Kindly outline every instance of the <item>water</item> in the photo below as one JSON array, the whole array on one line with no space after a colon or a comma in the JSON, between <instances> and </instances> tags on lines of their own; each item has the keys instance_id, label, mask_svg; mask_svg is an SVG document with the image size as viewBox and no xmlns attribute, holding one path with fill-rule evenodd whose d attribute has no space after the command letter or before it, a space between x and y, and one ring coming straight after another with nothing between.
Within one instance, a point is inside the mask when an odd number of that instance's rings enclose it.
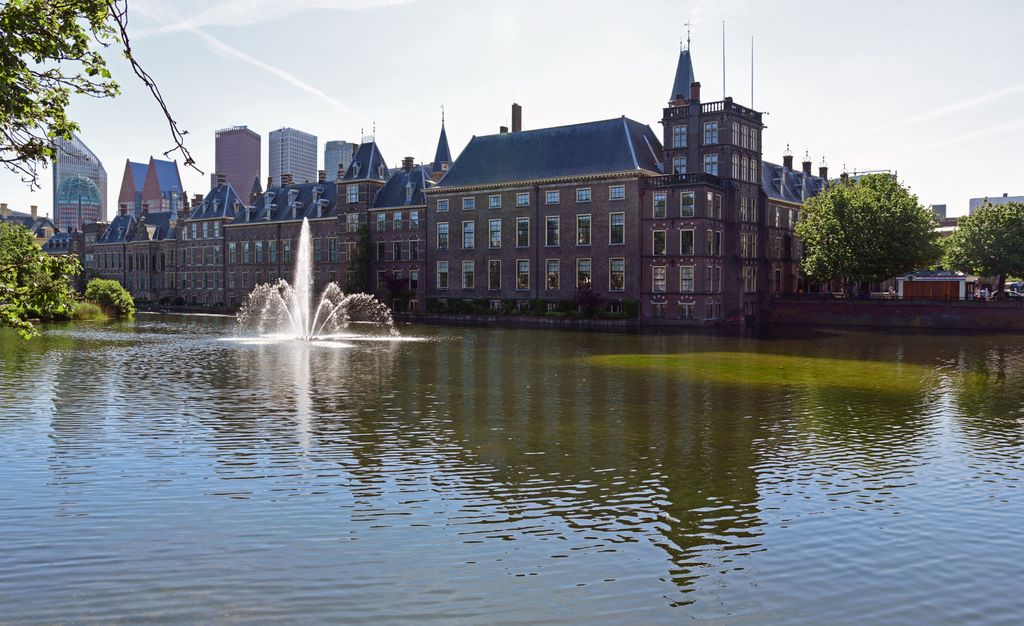
<instances>
[{"instance_id":1,"label":"water","mask_svg":"<svg viewBox=\"0 0 1024 626\"><path fill-rule=\"evenodd\" d=\"M0 330L0 623L566 623L1017 624L1024 617L1021 476L1024 469L1024 356L1020 337L898 336L835 332L761 337L645 336L521 330L403 327L400 337L373 335L354 325L343 342L239 343L231 318L140 316L133 324L57 326L29 343Z\"/></svg>"}]
</instances>

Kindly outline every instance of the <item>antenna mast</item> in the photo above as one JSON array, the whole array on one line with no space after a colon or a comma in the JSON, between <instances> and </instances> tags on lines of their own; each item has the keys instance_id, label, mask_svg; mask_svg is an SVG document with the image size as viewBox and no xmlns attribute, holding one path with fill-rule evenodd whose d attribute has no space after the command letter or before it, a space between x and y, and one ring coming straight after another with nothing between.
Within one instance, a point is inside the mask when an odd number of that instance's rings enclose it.
<instances>
[{"instance_id":1,"label":"antenna mast","mask_svg":"<svg viewBox=\"0 0 1024 626\"><path fill-rule=\"evenodd\" d=\"M750 101L751 105L751 109L754 109L754 37L752 34L751 39L751 99Z\"/></svg>"},{"instance_id":2,"label":"antenna mast","mask_svg":"<svg viewBox=\"0 0 1024 626\"><path fill-rule=\"evenodd\" d=\"M723 101L726 97L726 43L725 20L722 20L722 45L723 65L722 69L723 73Z\"/></svg>"}]
</instances>

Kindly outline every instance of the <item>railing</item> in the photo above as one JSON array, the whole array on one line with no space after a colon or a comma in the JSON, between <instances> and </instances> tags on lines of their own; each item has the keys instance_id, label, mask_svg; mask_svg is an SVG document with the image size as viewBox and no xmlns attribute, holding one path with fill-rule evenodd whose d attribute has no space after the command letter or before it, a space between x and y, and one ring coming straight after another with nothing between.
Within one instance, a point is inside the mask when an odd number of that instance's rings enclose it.
<instances>
[{"instance_id":1,"label":"railing","mask_svg":"<svg viewBox=\"0 0 1024 626\"><path fill-rule=\"evenodd\" d=\"M704 103L700 103L702 114L709 114L713 113L726 112L758 122L762 120L762 113L735 103L730 97L722 101L717 101ZM690 109L689 105L678 107L668 107L664 109L664 118L668 120L683 119L688 117L690 113Z\"/></svg>"},{"instance_id":2,"label":"railing","mask_svg":"<svg viewBox=\"0 0 1024 626\"><path fill-rule=\"evenodd\" d=\"M682 174L672 174L659 176L649 177L645 179L645 186L649 189L656 189L661 188L701 184L714 186L720 188L724 188L722 179L714 175L701 172L694 172Z\"/></svg>"}]
</instances>

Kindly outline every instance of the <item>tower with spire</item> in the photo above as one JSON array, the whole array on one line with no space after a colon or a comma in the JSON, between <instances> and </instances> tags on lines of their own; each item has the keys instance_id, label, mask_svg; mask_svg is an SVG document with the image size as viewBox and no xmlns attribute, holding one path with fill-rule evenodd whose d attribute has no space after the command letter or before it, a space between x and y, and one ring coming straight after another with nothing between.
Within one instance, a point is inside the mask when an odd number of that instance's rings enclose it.
<instances>
[{"instance_id":1,"label":"tower with spire","mask_svg":"<svg viewBox=\"0 0 1024 626\"><path fill-rule=\"evenodd\" d=\"M441 127L440 134L432 166L431 178L436 182L440 180L447 172L452 162L445 126L445 118L444 109L442 105L441 120Z\"/></svg>"}]
</instances>

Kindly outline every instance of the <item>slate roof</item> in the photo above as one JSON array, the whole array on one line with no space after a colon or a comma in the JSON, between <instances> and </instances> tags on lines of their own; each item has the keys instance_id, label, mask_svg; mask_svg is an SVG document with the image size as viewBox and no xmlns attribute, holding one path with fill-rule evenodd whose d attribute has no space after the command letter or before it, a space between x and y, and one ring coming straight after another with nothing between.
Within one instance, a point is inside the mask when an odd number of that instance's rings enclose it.
<instances>
[{"instance_id":1,"label":"slate roof","mask_svg":"<svg viewBox=\"0 0 1024 626\"><path fill-rule=\"evenodd\" d=\"M176 214L170 211L151 212L143 215L134 229L129 236L131 241L160 241L164 240L175 239L176 235L172 227L172 223L176 218Z\"/></svg>"},{"instance_id":2,"label":"slate roof","mask_svg":"<svg viewBox=\"0 0 1024 626\"><path fill-rule=\"evenodd\" d=\"M97 240L97 244L106 244L123 243L127 241L136 223L133 213L129 212L125 214L116 216L111 222L101 237Z\"/></svg>"},{"instance_id":3,"label":"slate roof","mask_svg":"<svg viewBox=\"0 0 1024 626\"><path fill-rule=\"evenodd\" d=\"M168 193L173 191L182 192L182 185L178 169L177 162L153 159L152 160L156 173L161 193Z\"/></svg>"},{"instance_id":4,"label":"slate roof","mask_svg":"<svg viewBox=\"0 0 1024 626\"><path fill-rule=\"evenodd\" d=\"M762 161L762 187L768 198L799 204L823 191L829 182L824 178L805 175L802 170L788 170L782 166L764 161Z\"/></svg>"},{"instance_id":5,"label":"slate roof","mask_svg":"<svg viewBox=\"0 0 1024 626\"><path fill-rule=\"evenodd\" d=\"M128 161L128 166L130 170L134 187L136 192L142 192L144 187L148 168L148 164Z\"/></svg>"},{"instance_id":6,"label":"slate roof","mask_svg":"<svg viewBox=\"0 0 1024 626\"><path fill-rule=\"evenodd\" d=\"M248 224L270 221L300 220L304 217L312 219L337 216L337 185L333 182L327 183L304 183L283 187L272 187L258 197L254 206L249 210L241 210L235 217L233 224ZM323 208L321 214L317 216L317 206L321 202ZM293 204L295 210L294 217L292 210Z\"/></svg>"},{"instance_id":7,"label":"slate roof","mask_svg":"<svg viewBox=\"0 0 1024 626\"><path fill-rule=\"evenodd\" d=\"M550 128L484 136L474 136L440 182L439 187L460 187L642 170L659 172L661 168L658 156L662 150L660 140L648 126L624 117Z\"/></svg>"},{"instance_id":8,"label":"slate roof","mask_svg":"<svg viewBox=\"0 0 1024 626\"><path fill-rule=\"evenodd\" d=\"M222 218L232 218L236 217L234 208L237 202L242 206L246 204L237 195L229 183L222 183L212 188L198 206L194 207L188 217L188 221Z\"/></svg>"},{"instance_id":9,"label":"slate roof","mask_svg":"<svg viewBox=\"0 0 1024 626\"><path fill-rule=\"evenodd\" d=\"M58 230L55 224L50 218L43 216L38 216L34 218L28 213L10 210L7 218L0 218L0 222L4 222L18 224L30 231L36 237L45 237L47 234L45 229L49 228L51 233Z\"/></svg>"},{"instance_id":10,"label":"slate roof","mask_svg":"<svg viewBox=\"0 0 1024 626\"><path fill-rule=\"evenodd\" d=\"M68 232L57 232L41 246L44 252L51 254L69 253L73 239L72 234Z\"/></svg>"},{"instance_id":11,"label":"slate roof","mask_svg":"<svg viewBox=\"0 0 1024 626\"><path fill-rule=\"evenodd\" d=\"M384 181L388 179L390 172L386 166L385 160L374 140L360 145L342 180L346 181L372 179Z\"/></svg>"},{"instance_id":12,"label":"slate roof","mask_svg":"<svg viewBox=\"0 0 1024 626\"><path fill-rule=\"evenodd\" d=\"M407 206L426 205L424 190L437 185L431 178L431 165L413 167L409 172L400 169L396 170L386 184L378 190L371 205L373 209L390 208Z\"/></svg>"},{"instance_id":13,"label":"slate roof","mask_svg":"<svg viewBox=\"0 0 1024 626\"><path fill-rule=\"evenodd\" d=\"M442 163L451 163L452 160L445 128L443 121L442 126L435 155L432 166L433 172L438 172L442 171Z\"/></svg>"},{"instance_id":14,"label":"slate roof","mask_svg":"<svg viewBox=\"0 0 1024 626\"><path fill-rule=\"evenodd\" d=\"M670 102L679 98L689 100L690 96L690 88L695 79L689 50L681 50L680 52L671 94L669 100Z\"/></svg>"}]
</instances>

